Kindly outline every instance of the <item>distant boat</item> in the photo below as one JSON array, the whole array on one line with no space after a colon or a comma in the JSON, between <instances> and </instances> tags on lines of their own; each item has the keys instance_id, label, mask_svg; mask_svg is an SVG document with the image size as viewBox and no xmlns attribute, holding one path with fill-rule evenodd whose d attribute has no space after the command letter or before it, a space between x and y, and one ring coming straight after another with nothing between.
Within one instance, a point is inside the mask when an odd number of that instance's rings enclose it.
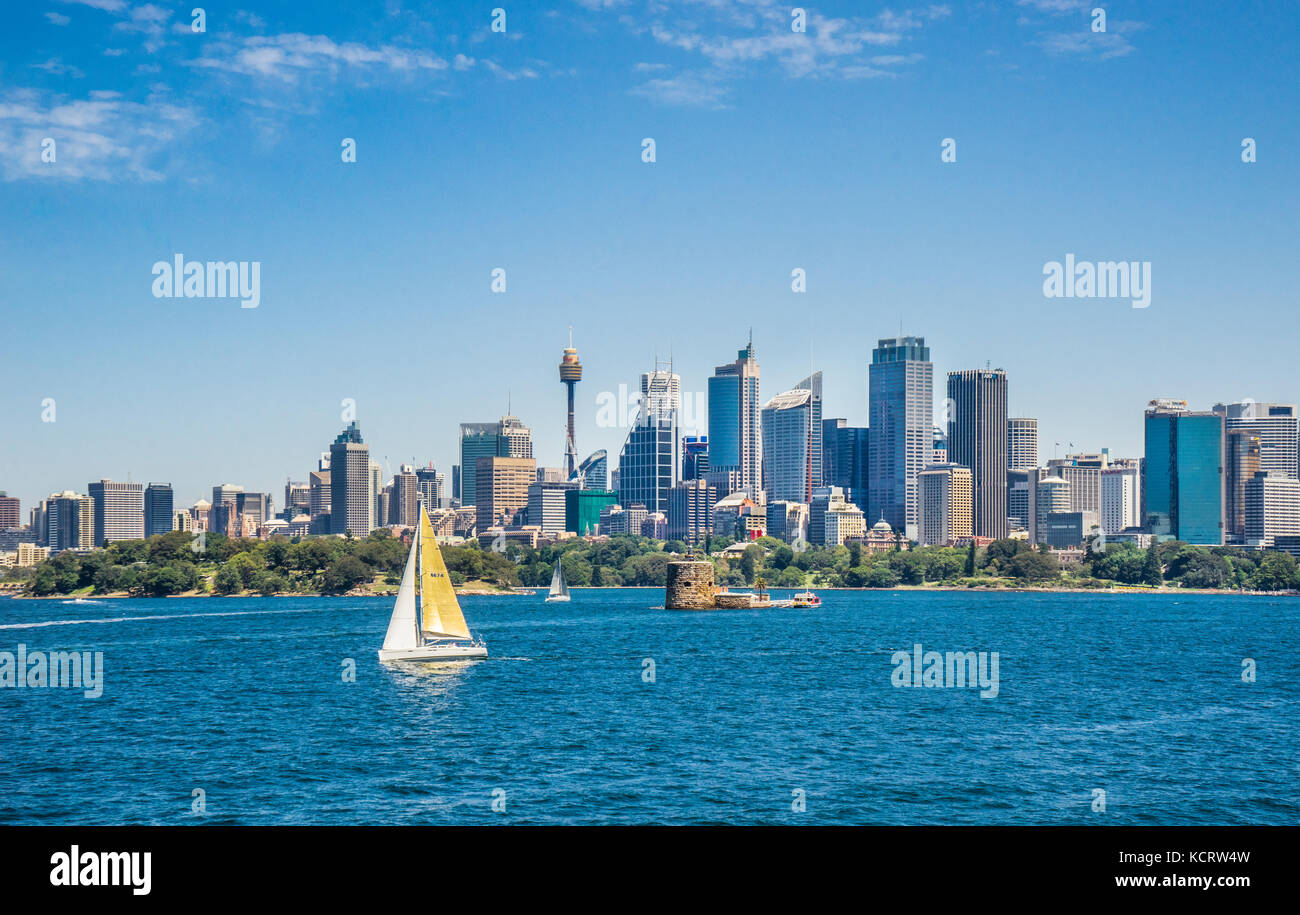
<instances>
[{"instance_id":1,"label":"distant boat","mask_svg":"<svg viewBox=\"0 0 1300 915\"><path fill-rule=\"evenodd\" d=\"M80 598L74 599L61 602L66 605L101 605L105 602Z\"/></svg>"},{"instance_id":2,"label":"distant boat","mask_svg":"<svg viewBox=\"0 0 1300 915\"><path fill-rule=\"evenodd\" d=\"M487 657L487 651L484 643L470 632L458 602L426 511L421 504L420 518L408 557L383 646L378 652L380 661L438 662Z\"/></svg>"},{"instance_id":3,"label":"distant boat","mask_svg":"<svg viewBox=\"0 0 1300 915\"><path fill-rule=\"evenodd\" d=\"M546 600L546 602L566 602L570 600L569 590L563 574L562 563L557 560L552 580Z\"/></svg>"},{"instance_id":4,"label":"distant boat","mask_svg":"<svg viewBox=\"0 0 1300 915\"><path fill-rule=\"evenodd\" d=\"M812 608L821 606L821 600L817 595L810 591L805 591L797 593L793 596L791 606L795 608Z\"/></svg>"}]
</instances>

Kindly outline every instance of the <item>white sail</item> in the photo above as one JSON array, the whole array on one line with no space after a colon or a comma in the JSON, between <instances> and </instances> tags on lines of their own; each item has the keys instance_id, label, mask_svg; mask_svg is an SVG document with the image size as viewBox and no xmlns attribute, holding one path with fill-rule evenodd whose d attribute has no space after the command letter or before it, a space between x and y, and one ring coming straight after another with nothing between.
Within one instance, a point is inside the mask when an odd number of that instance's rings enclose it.
<instances>
[{"instance_id":1,"label":"white sail","mask_svg":"<svg viewBox=\"0 0 1300 915\"><path fill-rule=\"evenodd\" d=\"M569 590L563 573L562 564L557 561L548 596L553 598L558 597L565 597L569 596Z\"/></svg>"},{"instance_id":2,"label":"white sail","mask_svg":"<svg viewBox=\"0 0 1300 915\"><path fill-rule=\"evenodd\" d=\"M408 556L394 609L383 645L383 649L413 649L419 644L415 587L416 567L419 545L418 533L413 539L411 550Z\"/></svg>"}]
</instances>

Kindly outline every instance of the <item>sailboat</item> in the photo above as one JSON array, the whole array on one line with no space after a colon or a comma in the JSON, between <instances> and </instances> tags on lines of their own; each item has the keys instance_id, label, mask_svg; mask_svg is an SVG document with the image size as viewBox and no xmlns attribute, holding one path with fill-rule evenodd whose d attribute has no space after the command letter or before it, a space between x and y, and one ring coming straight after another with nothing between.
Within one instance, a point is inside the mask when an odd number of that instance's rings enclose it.
<instances>
[{"instance_id":1,"label":"sailboat","mask_svg":"<svg viewBox=\"0 0 1300 915\"><path fill-rule=\"evenodd\" d=\"M420 518L404 570L398 594L383 646L378 652L380 661L437 662L487 657L485 643L470 633L457 599L425 508L421 503Z\"/></svg>"},{"instance_id":2,"label":"sailboat","mask_svg":"<svg viewBox=\"0 0 1300 915\"><path fill-rule=\"evenodd\" d=\"M569 590L565 580L561 561L557 560L546 602L566 602L570 600Z\"/></svg>"}]
</instances>

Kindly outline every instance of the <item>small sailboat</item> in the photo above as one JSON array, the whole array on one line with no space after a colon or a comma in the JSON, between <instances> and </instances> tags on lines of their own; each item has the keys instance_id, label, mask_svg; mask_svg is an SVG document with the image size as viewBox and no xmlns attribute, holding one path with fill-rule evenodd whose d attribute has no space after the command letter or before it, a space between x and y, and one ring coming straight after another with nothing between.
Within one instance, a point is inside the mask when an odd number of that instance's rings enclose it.
<instances>
[{"instance_id":1,"label":"small sailboat","mask_svg":"<svg viewBox=\"0 0 1300 915\"><path fill-rule=\"evenodd\" d=\"M458 602L426 511L421 503L420 518L404 570L394 609L383 645L378 654L381 661L438 662L487 657L485 643L471 634Z\"/></svg>"},{"instance_id":2,"label":"small sailboat","mask_svg":"<svg viewBox=\"0 0 1300 915\"><path fill-rule=\"evenodd\" d=\"M569 590L564 577L562 563L557 560L546 602L566 602L570 600Z\"/></svg>"}]
</instances>

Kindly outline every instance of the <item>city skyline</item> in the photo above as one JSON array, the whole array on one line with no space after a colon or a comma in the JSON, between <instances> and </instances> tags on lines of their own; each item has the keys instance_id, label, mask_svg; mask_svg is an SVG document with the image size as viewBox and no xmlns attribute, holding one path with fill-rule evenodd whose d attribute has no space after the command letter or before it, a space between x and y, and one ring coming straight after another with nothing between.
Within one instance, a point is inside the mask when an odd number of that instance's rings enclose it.
<instances>
[{"instance_id":1,"label":"city skyline","mask_svg":"<svg viewBox=\"0 0 1300 915\"><path fill-rule=\"evenodd\" d=\"M1237 19L1168 2L1113 13L1108 34L1090 32L1087 3L1027 1L975 10L956 5L866 12L847 2L810 9L807 47L792 43L787 9L756 2L728 11L701 4L665 4L659 12L570 2L546 12L511 10L506 33L491 33L487 8L328 10L271 2L254 17L209 11L206 34L188 32L190 8L153 4L150 18L73 2L15 9L0 46L10 69L0 100L0 221L8 243L0 252L8 379L0 420L13 442L0 451L0 480L25 502L95 479L170 480L183 503L225 480L270 493L305 474L349 399L387 476L405 462L451 467L457 424L519 414L533 428L539 463L561 466L566 432L553 373L570 324L584 359L576 406L578 454L619 452L626 431L597 426L597 394L617 391L671 353L685 392L697 392L752 326L768 379L793 379L824 371L824 415L866 426L866 361L879 337L925 335L938 377L990 363L1010 376L1008 415L1039 417L1044 461L1055 441L1131 455L1142 448L1142 407L1151 397L1177 397L1206 410L1217 401L1296 402L1286 345L1258 347L1258 328L1291 325L1290 239L1297 192L1294 56L1286 52L1300 15L1292 5ZM177 257L259 262L262 289L256 309L227 298L155 298L151 266ZM1149 308L1120 299L1045 298L1043 267L1071 256L1151 263ZM405 325L432 342L407 355L393 345ZM54 342L77 357L49 372ZM60 142L55 163L39 159L46 135ZM1242 162L1242 138L1258 141L1258 161ZM343 139L356 141L356 162L341 160ZM946 138L956 140L956 162L940 159ZM505 293L492 292L495 269L505 270ZM58 421L41 423L50 399Z\"/></svg>"},{"instance_id":2,"label":"city skyline","mask_svg":"<svg viewBox=\"0 0 1300 915\"><path fill-rule=\"evenodd\" d=\"M288 482L305 482L316 465L317 458L329 453L335 434L308 451L309 456L301 466L294 466L267 484L256 483L240 478L229 477L211 481L199 481L186 484L177 482L194 476L183 472L186 466L183 462L177 469L182 472L168 472L165 468L147 478L133 473L119 476L95 472L88 476L84 487L77 481L70 487L67 480L56 481L53 486L40 493L24 493L11 483L5 489L9 496L18 498L22 501L24 517L32 506L51 495L68 491L81 492L103 480L135 484L143 488L156 483L169 486L175 495L176 508L191 506L199 500L207 498L218 486L234 485L250 492L269 494L274 501ZM493 420L481 422L459 422L454 426L461 431L452 433L453 445L450 456L442 460L416 455L379 461L384 485L399 474L403 466L409 464L423 468L431 463L438 472L445 475L445 496L450 499L452 488L452 468L460 463L461 440L467 427L497 428L504 419L519 424L520 434L526 434L530 444L529 455L541 453L537 445L539 424L531 424L526 417L505 413ZM593 419L599 414L609 414L608 405L615 392L597 392L597 401L587 413L593 418L586 436L601 441L611 440L615 447L587 450L585 437L579 432L578 439L581 443L578 459L583 460L601 450L612 450L616 456L627 442L629 433L637 424L638 410L635 404L625 411L625 425L603 426ZM1139 457L1144 454L1145 442L1141 441L1131 450L1124 450L1104 441L1096 447L1083 447L1078 441L1062 441L1048 442L1040 437L1038 441L1038 466L1045 467L1055 459L1070 454L1109 452L1112 457ZM687 425L680 421L682 417L690 417L690 411L681 411L681 401L688 396L684 393L678 397L677 448L680 452L684 437L695 434L704 434L708 427L707 407L703 416L694 416L695 425ZM942 392L936 384L934 397L937 401L933 406L931 426L941 433L947 431L943 425L944 410L951 407L946 405L951 398L939 399L938 395ZM535 457L537 467L564 468L563 442L568 438L562 427L560 435L561 451L552 461L542 457ZM1228 401L1222 399L1202 405L1188 401L1188 409L1197 412L1209 412L1215 407L1228 406ZM553 392L552 411L564 422L566 408L563 402L564 392ZM1008 420L1014 416L1014 395L1016 380L1008 375L1006 386L1009 390L1007 397ZM1294 402L1263 402L1250 399L1246 404L1258 404L1261 411L1273 407L1296 409ZM1137 424L1142 430L1145 423L1142 412L1150 401L1158 399L1169 399L1181 401L1183 397L1159 398L1151 395L1144 398L1137 413ZM846 418L853 425L851 410L847 418L842 412L827 411L823 408L820 413L828 418ZM343 403L340 417L357 415L355 404ZM1052 417L1030 417L1039 424L1039 428L1052 424ZM344 421L339 417L333 425L347 427L352 423L362 427L360 420ZM705 391L701 390L696 398L702 406L708 401ZM867 427L866 406L864 401L861 426ZM988 370L971 368L964 370L952 370L955 375L963 371L980 372ZM1238 415L1243 404L1233 402L1234 416ZM366 446L370 449L372 440L368 431L364 433ZM764 405L773 398L760 395L759 402ZM930 349L928 338L922 338L927 355ZM765 437L760 433L760 459ZM1268 418L1261 413L1259 420L1267 426ZM375 451L369 450L370 461L375 462ZM195 491L193 498L183 494L191 489ZM750 344L755 354L760 350L756 344ZM1293 446L1288 458L1293 457L1297 449ZM7 480L12 480L19 475L11 473ZM810 379L805 378L799 385L806 385ZM616 461L609 470L619 469ZM579 408L577 416L582 417L585 413ZM894 342L892 337L878 342ZM656 370L641 375L653 375ZM680 472L680 453L677 467ZM680 377L681 373L675 373L674 377ZM820 369L815 375L822 376Z\"/></svg>"}]
</instances>

